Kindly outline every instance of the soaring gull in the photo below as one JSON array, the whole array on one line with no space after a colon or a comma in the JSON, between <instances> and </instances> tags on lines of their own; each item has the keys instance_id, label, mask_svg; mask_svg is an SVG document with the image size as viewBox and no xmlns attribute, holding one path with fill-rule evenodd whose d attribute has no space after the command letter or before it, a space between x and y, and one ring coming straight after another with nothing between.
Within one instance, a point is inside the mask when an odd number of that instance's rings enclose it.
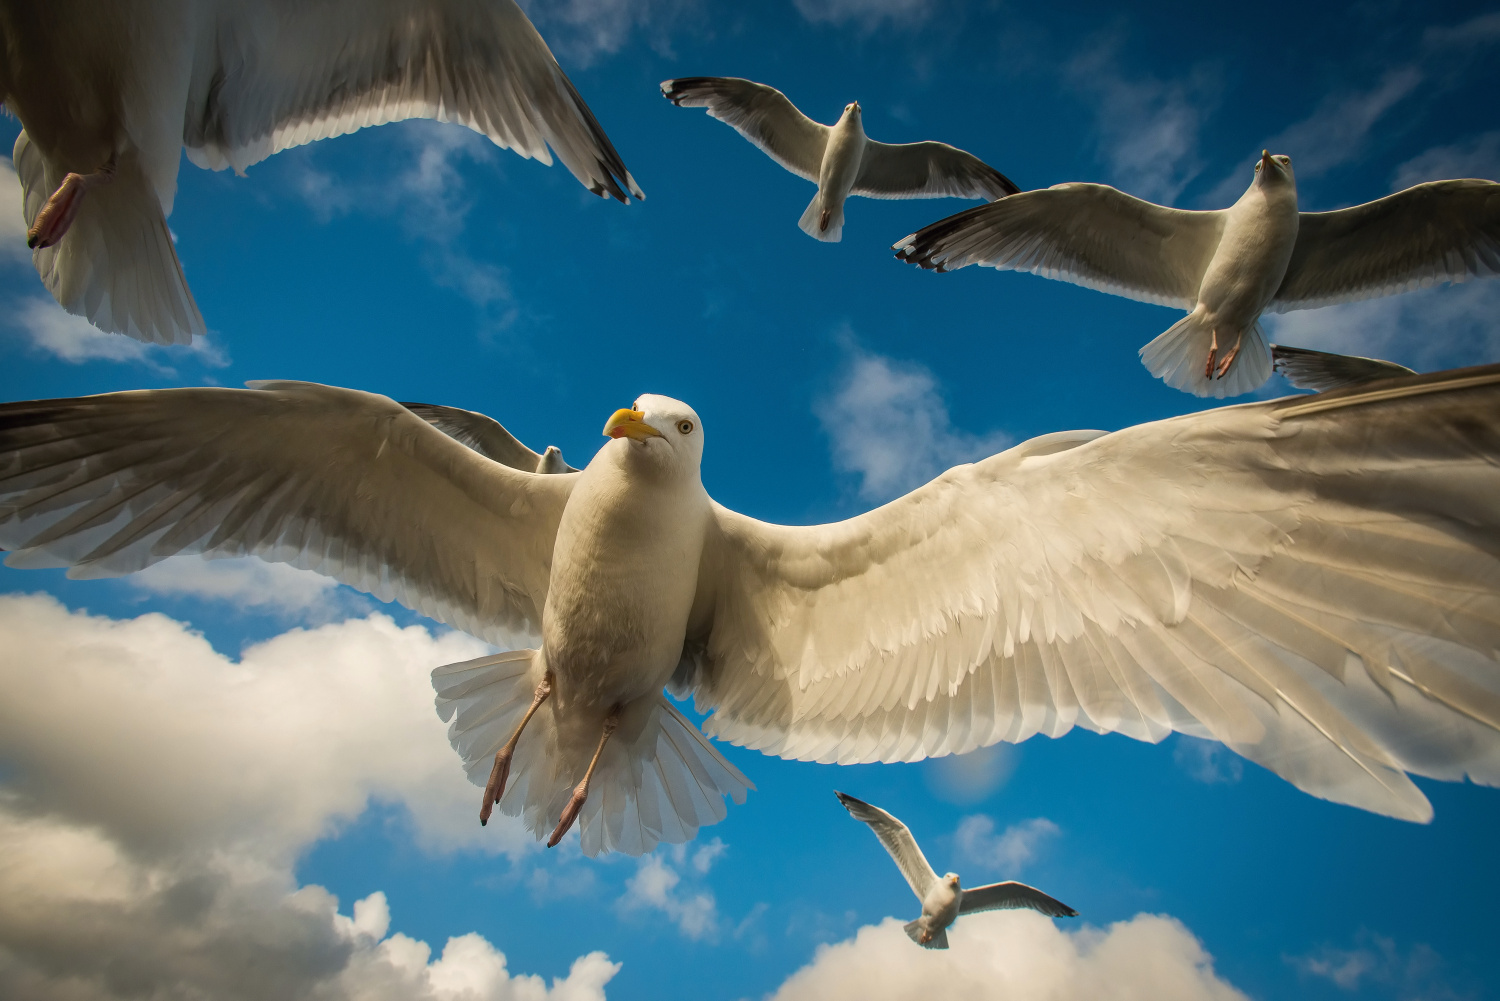
<instances>
[{"instance_id":1,"label":"soaring gull","mask_svg":"<svg viewBox=\"0 0 1500 1001\"><path fill-rule=\"evenodd\" d=\"M903 926L906 934L915 942L927 949L945 949L949 948L946 930L960 915L988 910L1030 908L1052 917L1077 917L1078 911L1033 887L1016 881L1005 881L967 889L961 888L959 875L950 871L940 878L928 862L907 826L889 812L836 790L835 795L852 816L868 825L894 861L922 905L921 916Z\"/></svg>"},{"instance_id":2,"label":"soaring gull","mask_svg":"<svg viewBox=\"0 0 1500 1001\"><path fill-rule=\"evenodd\" d=\"M459 123L526 157L552 163L550 148L590 191L624 200L644 197L600 126L515 0L113 0L0 0L0 101L24 126L13 151L35 263L44 283L63 307L105 330L159 343L185 343L206 329L174 250L165 219L172 211L181 149L199 167L240 171L283 149L389 122L419 117Z\"/></svg>"},{"instance_id":3,"label":"soaring gull","mask_svg":"<svg viewBox=\"0 0 1500 1001\"><path fill-rule=\"evenodd\" d=\"M805 233L824 242L841 240L845 201L849 194L892 199L949 197L997 199L1020 190L1007 177L974 156L945 143L933 141L894 145L869 140L863 131L860 104L848 103L837 123L829 128L806 117L779 90L752 81L729 77L692 77L663 81L662 94L679 107L703 107L708 114L730 125L787 170L817 184L819 189L797 224Z\"/></svg>"},{"instance_id":4,"label":"soaring gull","mask_svg":"<svg viewBox=\"0 0 1500 1001\"><path fill-rule=\"evenodd\" d=\"M1500 365L1391 379L1343 391L1221 408L1116 431L1055 432L946 473L894 502L840 523L805 527L765 524L713 502L699 477L706 428L690 406L662 396L644 395L604 424L609 439L581 472L543 475L490 459L385 396L307 383L153 390L0 405L0 543L14 567L66 566L79 578L126 574L178 553L257 556L317 571L503 646L525 631L541 644L434 671L440 713L488 812L496 805L554 843L581 816L582 849L633 852L689 838L750 785L662 694L695 695L707 735L787 758L842 763L908 761L1083 727L1158 742L1174 730L1219 741L1315 795L1408 820L1427 821L1432 808L1407 773L1500 785ZM795 427L746 403L734 414L779 439Z\"/></svg>"},{"instance_id":5,"label":"soaring gull","mask_svg":"<svg viewBox=\"0 0 1500 1001\"><path fill-rule=\"evenodd\" d=\"M1380 296L1438 284L1500 274L1500 183L1476 179L1426 182L1369 203L1327 212L1299 212L1290 157L1263 152L1250 187L1231 208L1214 211L1191 211L1158 206L1097 183L1068 183L1020 194L940 220L894 244L899 258L942 272L979 264L1002 270L1026 271L1118 295L1188 310L1188 315L1140 349L1147 370L1174 387L1202 396L1225 397L1250 392L1271 377L1272 358L1258 319L1264 311L1282 312Z\"/></svg>"}]
</instances>

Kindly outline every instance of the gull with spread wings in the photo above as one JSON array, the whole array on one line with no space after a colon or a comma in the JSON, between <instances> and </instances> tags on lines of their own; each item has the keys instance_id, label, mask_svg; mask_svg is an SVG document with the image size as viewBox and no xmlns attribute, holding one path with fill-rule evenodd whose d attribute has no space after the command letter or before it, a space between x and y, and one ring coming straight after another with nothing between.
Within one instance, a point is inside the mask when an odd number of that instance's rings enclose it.
<instances>
[{"instance_id":1,"label":"gull with spread wings","mask_svg":"<svg viewBox=\"0 0 1500 1001\"><path fill-rule=\"evenodd\" d=\"M907 826L889 812L836 790L835 795L852 816L868 825L894 861L922 906L921 915L904 926L905 933L915 942L927 949L945 949L949 947L946 930L960 915L989 910L1029 908L1052 917L1077 917L1076 910L1035 888L1017 881L1005 881L966 889L961 886L959 875L950 871L940 878L928 862Z\"/></svg>"},{"instance_id":2,"label":"gull with spread wings","mask_svg":"<svg viewBox=\"0 0 1500 1001\"><path fill-rule=\"evenodd\" d=\"M498 462L428 422L434 415L461 432L465 413L416 413L383 396L303 382L154 390L0 405L0 543L14 567L66 566L80 578L127 574L178 553L260 557L314 570L508 648L520 633L539 634L541 644L435 670L436 702L488 815L496 805L554 844L579 817L583 851L645 852L660 841L681 842L725 814L724 797L743 798L750 783L662 693L696 697L707 735L782 757L840 763L911 761L1080 727L1158 742L1174 731L1217 740L1317 796L1408 820L1427 821L1432 807L1408 774L1500 785L1500 366L1386 379L1336 392L1221 408L1119 430L1056 432L948 472L893 502L835 525L769 525L714 503L700 478L706 427L686 403L647 394L607 419L607 441L581 472L534 473L538 453L497 447ZM795 430L749 403L725 419L750 421L775 441Z\"/></svg>"},{"instance_id":3,"label":"gull with spread wings","mask_svg":"<svg viewBox=\"0 0 1500 1001\"><path fill-rule=\"evenodd\" d=\"M172 212L181 150L199 167L240 171L283 149L393 121L424 117L461 124L524 156L552 163L550 148L588 190L621 200L644 197L593 115L515 0L112 0L0 0L0 100L24 125L14 148L14 165L24 193L23 209L36 269L59 304L102 329L157 343L185 343L206 330L164 221Z\"/></svg>"},{"instance_id":4,"label":"gull with spread wings","mask_svg":"<svg viewBox=\"0 0 1500 1001\"><path fill-rule=\"evenodd\" d=\"M932 141L894 145L873 141L864 134L860 104L848 103L837 123L827 127L808 118L778 90L746 79L727 77L689 77L662 82L662 94L679 107L703 107L709 115L727 123L787 170L817 184L819 189L798 222L801 230L823 242L839 242L843 228L845 199L851 195L891 199L951 197L997 199L1020 190L1008 178L973 155L944 143Z\"/></svg>"},{"instance_id":5,"label":"gull with spread wings","mask_svg":"<svg viewBox=\"0 0 1500 1001\"><path fill-rule=\"evenodd\" d=\"M1197 396L1228 397L1250 392L1270 378L1274 361L1258 320L1265 311L1283 312L1381 296L1437 284L1500 274L1500 184L1480 178L1427 182L1365 204L1327 212L1300 212L1290 157L1263 152L1250 187L1231 208L1214 211L1189 211L1152 204L1098 183L1067 183L1021 194L941 219L893 245L898 257L931 270L952 271L972 264L1032 273L1139 300L1189 310L1188 315L1140 349L1141 360L1154 376Z\"/></svg>"}]
</instances>

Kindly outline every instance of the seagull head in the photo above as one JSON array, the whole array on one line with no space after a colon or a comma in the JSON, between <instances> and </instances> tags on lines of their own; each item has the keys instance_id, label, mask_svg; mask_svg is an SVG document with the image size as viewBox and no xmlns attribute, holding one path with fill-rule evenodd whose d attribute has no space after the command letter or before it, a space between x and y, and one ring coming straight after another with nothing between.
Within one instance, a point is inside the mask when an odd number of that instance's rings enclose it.
<instances>
[{"instance_id":1,"label":"seagull head","mask_svg":"<svg viewBox=\"0 0 1500 1001\"><path fill-rule=\"evenodd\" d=\"M862 113L861 108L858 102L854 101L846 105L842 118L853 118L858 120Z\"/></svg>"},{"instance_id":2,"label":"seagull head","mask_svg":"<svg viewBox=\"0 0 1500 1001\"><path fill-rule=\"evenodd\" d=\"M954 889L958 889L960 885L960 878L957 873L949 872L944 875L943 880L945 883Z\"/></svg>"},{"instance_id":3,"label":"seagull head","mask_svg":"<svg viewBox=\"0 0 1500 1001\"><path fill-rule=\"evenodd\" d=\"M617 410L606 423L602 433L609 438L622 441L623 445L615 447L627 454L640 457L656 466L698 471L703 449L703 435L698 415L685 403L665 396L646 394L637 398L632 407Z\"/></svg>"},{"instance_id":4,"label":"seagull head","mask_svg":"<svg viewBox=\"0 0 1500 1001\"><path fill-rule=\"evenodd\" d=\"M1271 155L1268 150L1263 150L1262 155L1255 168L1255 183L1263 185L1285 183L1289 182L1294 183L1294 175L1292 170L1290 157L1285 155Z\"/></svg>"}]
</instances>

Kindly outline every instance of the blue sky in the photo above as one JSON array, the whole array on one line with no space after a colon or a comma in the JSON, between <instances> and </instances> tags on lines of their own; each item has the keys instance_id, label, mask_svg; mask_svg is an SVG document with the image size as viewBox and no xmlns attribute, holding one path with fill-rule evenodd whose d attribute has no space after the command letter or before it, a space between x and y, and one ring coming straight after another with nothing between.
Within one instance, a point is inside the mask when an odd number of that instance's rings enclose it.
<instances>
[{"instance_id":1,"label":"blue sky","mask_svg":"<svg viewBox=\"0 0 1500 1001\"><path fill-rule=\"evenodd\" d=\"M1476 998L1500 993L1493 953L1500 791L1421 781L1437 819L1414 826L1316 800L1210 744L1176 737L1156 746L1080 732L940 762L837 769L722 748L759 788L692 844L643 858L582 859L573 839L549 853L506 824L474 825L477 802L432 710L426 671L484 651L478 642L305 573L251 563L177 560L123 581L67 581L60 572L0 570L0 930L0 980L39 996L126 997L139 986L196 984L215 996L488 997L851 997L874 985L894 994L941 962L958 998L992 984L1026 997ZM1304 210L1354 205L1427 178L1500 175L1500 11L1485 5L1387 2L1289 7L809 0L744 5L692 0L534 0L531 13L649 197L627 207L593 198L561 168L522 160L457 127L408 122L284 152L238 177L183 167L171 229L211 335L201 347L164 349L92 332L51 304L29 264L10 178L0 213L0 399L278 378L314 380L488 412L535 448L556 443L576 466L593 455L604 418L645 391L675 395L698 409L709 437L703 479L717 501L765 520L812 523L850 515L1007 443L1061 428L1116 428L1202 405L1148 378L1135 352L1180 314L1033 277L977 269L937 276L894 261L890 243L967 203L852 201L842 244L819 245L794 225L813 190L718 122L660 99L657 82L678 75L741 75L774 85L823 122L857 98L870 136L887 141L941 139L976 153L1026 188L1089 179L1182 207L1223 207L1243 191L1262 147L1293 156ZM1272 339L1439 368L1500 358L1500 281L1271 318ZM837 805L834 787L884 806L910 823L934 864L975 882L1022 877L1075 906L1083 917L1054 924L1030 914L966 918L941 960L913 948L886 919L915 917L917 905L872 837Z\"/></svg>"}]
</instances>

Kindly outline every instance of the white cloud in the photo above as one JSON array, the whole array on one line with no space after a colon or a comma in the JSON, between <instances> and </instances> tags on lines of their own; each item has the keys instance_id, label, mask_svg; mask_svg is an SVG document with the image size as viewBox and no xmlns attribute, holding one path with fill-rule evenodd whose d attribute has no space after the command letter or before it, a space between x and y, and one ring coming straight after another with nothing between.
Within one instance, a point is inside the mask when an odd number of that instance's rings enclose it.
<instances>
[{"instance_id":1,"label":"white cloud","mask_svg":"<svg viewBox=\"0 0 1500 1001\"><path fill-rule=\"evenodd\" d=\"M690 869L700 877L706 874L727 847L717 838L689 853L689 845L676 845L662 848L640 860L636 873L627 880L625 892L617 901L617 907L623 914L645 909L662 912L688 939L695 940L716 939L719 929L719 916L714 894L705 887L694 885L683 887L682 870Z\"/></svg>"},{"instance_id":2,"label":"white cloud","mask_svg":"<svg viewBox=\"0 0 1500 1001\"><path fill-rule=\"evenodd\" d=\"M341 612L367 609L368 603L339 591L337 581L319 574L280 563L270 563L256 558L208 559L198 556L178 556L169 558L125 578L132 586L155 594L192 596L205 599L229 602L243 608L265 609L287 616L318 623L327 621Z\"/></svg>"},{"instance_id":3,"label":"white cloud","mask_svg":"<svg viewBox=\"0 0 1500 1001\"><path fill-rule=\"evenodd\" d=\"M0 776L0 996L82 1001L151 997L386 999L393 1001L579 1001L596 1000L619 967L597 952L582 957L549 988L539 977L510 974L503 953L473 933L450 939L436 960L427 944L390 931L390 908L381 893L357 902L348 917L321 886L297 887L292 867L307 846L379 799L407 808L418 843L430 851L462 847L521 853L532 840L508 818L483 830L474 822L476 800L432 708L428 673L434 665L477 655L484 645L459 633L436 637L420 627L401 629L382 615L280 635L230 661L183 625L157 613L121 621L68 610L48 595L0 595Z\"/></svg>"},{"instance_id":4,"label":"white cloud","mask_svg":"<svg viewBox=\"0 0 1500 1001\"><path fill-rule=\"evenodd\" d=\"M1184 925L1169 917L1143 914L1107 927L1064 931L1047 918L1027 910L966 915L949 928L950 951L925 951L909 941L895 917L860 929L853 939L819 947L810 964L795 973L773 994L773 1001L864 1001L869 998L934 996L934 985L940 984L943 1001L991 1001L996 998L1025 998L1029 1001L1069 1001L1076 998L1110 1001L1246 1001L1245 995L1215 973L1211 958Z\"/></svg>"},{"instance_id":5,"label":"white cloud","mask_svg":"<svg viewBox=\"0 0 1500 1001\"><path fill-rule=\"evenodd\" d=\"M1165 80L1148 77L1130 78L1118 68L1114 43L1107 42L1093 46L1073 58L1066 66L1066 77L1074 88L1093 97L1096 103L1096 131L1099 155L1109 168L1111 180L1132 195L1170 205L1204 167L1199 152L1199 134L1205 117L1211 114L1217 104L1216 87L1207 71L1195 69L1182 79Z\"/></svg>"},{"instance_id":6,"label":"white cloud","mask_svg":"<svg viewBox=\"0 0 1500 1001\"><path fill-rule=\"evenodd\" d=\"M1234 783L1240 781L1243 775L1243 763L1241 758L1217 741L1196 738L1185 735L1177 735L1173 752L1174 762L1194 779L1207 784Z\"/></svg>"},{"instance_id":7,"label":"white cloud","mask_svg":"<svg viewBox=\"0 0 1500 1001\"><path fill-rule=\"evenodd\" d=\"M815 411L830 441L836 468L860 476L859 494L868 500L883 501L921 484L955 464L973 461L1001 450L1012 442L1002 431L977 436L953 427L935 376L923 366L867 352L851 343L849 367L832 395L815 403Z\"/></svg>"},{"instance_id":8,"label":"white cloud","mask_svg":"<svg viewBox=\"0 0 1500 1001\"><path fill-rule=\"evenodd\" d=\"M1500 180L1500 131L1490 131L1453 144L1431 148L1400 165L1395 172L1392 190L1397 191L1425 181L1460 178L1477 178Z\"/></svg>"},{"instance_id":9,"label":"white cloud","mask_svg":"<svg viewBox=\"0 0 1500 1001\"><path fill-rule=\"evenodd\" d=\"M544 35L549 45L565 64L587 67L602 57L616 53L637 33L645 34L649 45L660 55L671 55L668 31L678 28L698 10L698 0L554 0L548 3L522 0L522 5Z\"/></svg>"},{"instance_id":10,"label":"white cloud","mask_svg":"<svg viewBox=\"0 0 1500 1001\"><path fill-rule=\"evenodd\" d=\"M930 0L794 0L795 5L804 18L813 23L844 24L855 23L868 30L873 29L885 22L896 24L910 24L926 19L934 5Z\"/></svg>"},{"instance_id":11,"label":"white cloud","mask_svg":"<svg viewBox=\"0 0 1500 1001\"><path fill-rule=\"evenodd\" d=\"M1302 976L1326 979L1345 991L1367 991L1374 986L1386 988L1381 993L1391 992L1403 997L1416 996L1433 998L1462 996L1442 982L1443 959L1437 952L1425 944L1418 944L1403 950L1389 937L1362 931L1357 937L1353 948L1347 949L1325 946L1309 954L1284 957Z\"/></svg>"},{"instance_id":12,"label":"white cloud","mask_svg":"<svg viewBox=\"0 0 1500 1001\"><path fill-rule=\"evenodd\" d=\"M1423 80L1423 73L1413 65L1391 70L1374 86L1366 90L1331 94L1324 97L1310 115L1267 141L1268 150L1289 154L1299 179L1314 177L1357 158L1363 150L1371 131L1389 110L1412 93Z\"/></svg>"},{"instance_id":13,"label":"white cloud","mask_svg":"<svg viewBox=\"0 0 1500 1001\"><path fill-rule=\"evenodd\" d=\"M930 759L924 766L924 777L930 790L946 802L962 805L980 802L1000 788L1014 771L1019 751L1011 745L996 744L963 754Z\"/></svg>"},{"instance_id":14,"label":"white cloud","mask_svg":"<svg viewBox=\"0 0 1500 1001\"><path fill-rule=\"evenodd\" d=\"M134 362L160 373L172 374L175 370L165 361L191 359L206 367L220 368L229 365L229 359L210 337L197 337L191 345L159 345L145 343L123 335L105 332L93 326L84 317L68 313L50 298L36 297L12 302L11 323L31 349L72 364L94 361Z\"/></svg>"},{"instance_id":15,"label":"white cloud","mask_svg":"<svg viewBox=\"0 0 1500 1001\"><path fill-rule=\"evenodd\" d=\"M960 858L979 866L996 878L1010 878L1036 857L1045 842L1059 835L1060 831L1056 824L1045 818L1033 818L1009 826L1000 834L996 835L994 820L984 815L963 817L955 833L955 847ZM987 875L972 882L989 882L991 877Z\"/></svg>"},{"instance_id":16,"label":"white cloud","mask_svg":"<svg viewBox=\"0 0 1500 1001\"><path fill-rule=\"evenodd\" d=\"M12 162L9 158L0 157L0 262L26 267L32 267L32 251L26 245L27 229L24 219L22 190Z\"/></svg>"},{"instance_id":17,"label":"white cloud","mask_svg":"<svg viewBox=\"0 0 1500 1001\"><path fill-rule=\"evenodd\" d=\"M1490 362L1500 355L1500 281L1476 280L1452 286L1430 288L1396 296L1267 316L1261 320L1273 342L1296 346L1390 360L1422 371Z\"/></svg>"}]
</instances>

